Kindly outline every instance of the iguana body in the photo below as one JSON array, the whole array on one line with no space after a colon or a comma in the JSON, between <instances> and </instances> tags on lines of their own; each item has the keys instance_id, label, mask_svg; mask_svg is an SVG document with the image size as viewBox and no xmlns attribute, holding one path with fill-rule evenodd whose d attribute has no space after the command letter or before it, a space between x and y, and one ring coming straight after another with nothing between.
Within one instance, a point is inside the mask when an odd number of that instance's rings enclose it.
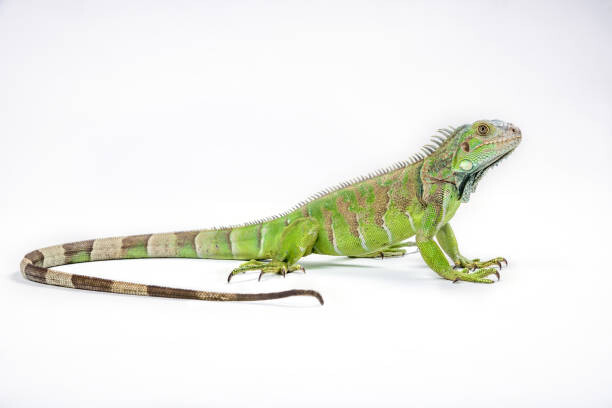
<instances>
[{"instance_id":1,"label":"iguana body","mask_svg":"<svg viewBox=\"0 0 612 408\"><path fill-rule=\"evenodd\" d=\"M510 124L495 120L480 121L451 130L442 130L423 151L409 160L373 174L322 192L280 216L232 227L173 233L153 234L91 240L43 248L27 254L21 263L21 270L26 278L38 282L60 286L117 293L208 300L264 300L298 295L315 296L323 303L322 297L313 290L293 290L275 293L243 294L209 292L170 288L116 281L65 273L50 268L60 265L100 260L169 257L250 260L231 272L228 281L233 275L251 270L283 274L303 269L297 262L303 257L313 253L336 256L366 257L403 254L403 246L415 245L404 241L414 236L420 253L428 266L445 279L487 283L493 282L487 276L498 273L491 265L501 265L502 257L483 262L467 259L459 253L455 237L449 223L462 201L467 202L483 172L511 152L521 141L521 130ZM457 270L448 262L444 252L449 256Z\"/></svg>"}]
</instances>

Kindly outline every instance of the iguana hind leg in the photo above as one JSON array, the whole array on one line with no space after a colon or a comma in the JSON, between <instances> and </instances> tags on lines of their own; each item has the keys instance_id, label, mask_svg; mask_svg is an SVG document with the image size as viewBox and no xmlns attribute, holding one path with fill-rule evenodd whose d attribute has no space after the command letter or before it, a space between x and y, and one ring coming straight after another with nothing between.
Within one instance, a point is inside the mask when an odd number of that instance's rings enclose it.
<instances>
[{"instance_id":1,"label":"iguana hind leg","mask_svg":"<svg viewBox=\"0 0 612 408\"><path fill-rule=\"evenodd\" d=\"M232 270L228 277L228 283L234 275L253 270L260 270L259 281L263 275L267 273L286 275L286 274L300 270L305 271L303 267L296 263L299 259L311 253L318 236L319 230L319 224L316 219L309 217L303 217L294 220L286 227L283 230L277 246L274 250L271 261L265 261L251 260Z\"/></svg>"},{"instance_id":2,"label":"iguana hind leg","mask_svg":"<svg viewBox=\"0 0 612 408\"><path fill-rule=\"evenodd\" d=\"M402 247L412 247L416 246L416 242L409 241L390 245L380 250L367 254L356 256L349 256L352 258L379 258L404 256L406 254L406 250Z\"/></svg>"}]
</instances>

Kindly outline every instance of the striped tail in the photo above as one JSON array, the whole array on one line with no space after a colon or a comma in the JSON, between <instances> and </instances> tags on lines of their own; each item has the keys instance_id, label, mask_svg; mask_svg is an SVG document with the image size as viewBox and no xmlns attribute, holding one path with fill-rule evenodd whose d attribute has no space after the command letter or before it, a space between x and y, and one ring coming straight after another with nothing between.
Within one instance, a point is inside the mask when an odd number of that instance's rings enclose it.
<instances>
[{"instance_id":1,"label":"striped tail","mask_svg":"<svg viewBox=\"0 0 612 408\"><path fill-rule=\"evenodd\" d=\"M216 301L252 301L276 299L294 296L311 296L316 298L322 306L324 302L322 296L314 290L303 290L297 289L278 292L248 294L201 291L166 287L111 280L62 272L51 268L68 264L101 260L109 260L158 257L199 257L195 254L183 253L181 247L157 245L154 250L148 245L153 237L164 237L194 237L198 231L181 233L144 235L83 241L43 248L29 253L21 260L20 268L23 275L26 279L40 283L71 288L134 295Z\"/></svg>"}]
</instances>

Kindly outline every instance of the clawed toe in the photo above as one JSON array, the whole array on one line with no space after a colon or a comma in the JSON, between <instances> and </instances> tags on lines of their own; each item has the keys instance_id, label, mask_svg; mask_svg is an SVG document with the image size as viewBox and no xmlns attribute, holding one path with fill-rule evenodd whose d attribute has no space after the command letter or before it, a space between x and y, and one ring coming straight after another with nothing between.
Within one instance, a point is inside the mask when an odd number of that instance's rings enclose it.
<instances>
[{"instance_id":1,"label":"clawed toe","mask_svg":"<svg viewBox=\"0 0 612 408\"><path fill-rule=\"evenodd\" d=\"M487 278L487 276L492 275L496 275L498 282L500 279L500 274L498 270L494 268L486 268L478 269L470 274L470 268L465 268L461 270L454 271L455 276L450 278L455 283L459 281L464 281L482 283L493 283L493 280Z\"/></svg>"},{"instance_id":2,"label":"clawed toe","mask_svg":"<svg viewBox=\"0 0 612 408\"><path fill-rule=\"evenodd\" d=\"M464 268L474 271L481 268L485 268L496 265L501 271L502 267L502 261L507 267L508 263L504 257L498 257L487 261L481 261L477 258L472 260L464 259L457 261L453 267L453 269Z\"/></svg>"},{"instance_id":3,"label":"clawed toe","mask_svg":"<svg viewBox=\"0 0 612 408\"><path fill-rule=\"evenodd\" d=\"M263 262L254 260L252 260L241 265L230 273L228 277L228 283L230 282L233 276L251 270L259 270L258 281L260 281L265 274L278 274L284 277L289 273L294 272L299 270L305 272L305 269L299 264L289 266L286 262L278 261Z\"/></svg>"}]
</instances>

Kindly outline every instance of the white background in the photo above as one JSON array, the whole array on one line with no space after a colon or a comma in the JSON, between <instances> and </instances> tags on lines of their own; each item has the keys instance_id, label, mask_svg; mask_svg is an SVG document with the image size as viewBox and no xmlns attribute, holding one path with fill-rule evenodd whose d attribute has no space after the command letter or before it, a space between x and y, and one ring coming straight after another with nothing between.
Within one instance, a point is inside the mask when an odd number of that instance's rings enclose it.
<instances>
[{"instance_id":1,"label":"white background","mask_svg":"<svg viewBox=\"0 0 612 408\"><path fill-rule=\"evenodd\" d=\"M148 407L301 406L610 406L612 402L612 343L610 246L612 67L612 7L610 1L425 3L397 2L92 2L0 2L0 248L0 407L144 406ZM360 260L314 256L304 259L307 275L271 276L258 283L252 273L227 286L225 276L239 262L203 260L134 260L64 266L70 272L177 287L254 292L308 287L321 291L327 302L322 308L312 299L289 299L259 303L216 303L112 295L45 286L23 280L17 269L23 255L36 248L95 237L182 230L238 223L283 211L317 190L407 158L438 128L483 118L500 118L522 128L524 140L514 154L486 176L468 204L461 207L453 222L463 253L472 257L506 256L511 262L495 285L453 284L436 276L415 253L400 259Z\"/></svg>"}]
</instances>

